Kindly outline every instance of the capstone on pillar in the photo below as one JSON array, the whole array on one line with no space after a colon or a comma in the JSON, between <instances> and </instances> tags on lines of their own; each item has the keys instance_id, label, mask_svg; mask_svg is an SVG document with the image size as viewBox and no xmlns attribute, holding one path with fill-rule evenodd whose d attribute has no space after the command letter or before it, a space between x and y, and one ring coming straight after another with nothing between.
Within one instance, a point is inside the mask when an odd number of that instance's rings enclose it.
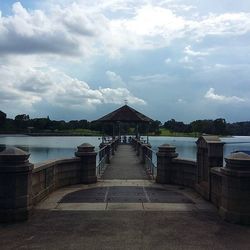
<instances>
[{"instance_id":1,"label":"capstone on pillar","mask_svg":"<svg viewBox=\"0 0 250 250\"><path fill-rule=\"evenodd\" d=\"M27 220L32 210L32 170L34 166L28 160L30 155L22 150L14 147L7 147L2 151L0 153L0 222L4 222L8 223Z\"/></svg>"},{"instance_id":2,"label":"capstone on pillar","mask_svg":"<svg viewBox=\"0 0 250 250\"><path fill-rule=\"evenodd\" d=\"M159 149L157 153L156 152L157 158L157 174L156 181L157 183L166 184L170 184L171 182L171 172L172 168L171 165L172 159L177 157L178 155L178 153L176 153L176 147L168 144L164 144L157 148Z\"/></svg>"},{"instance_id":3,"label":"capstone on pillar","mask_svg":"<svg viewBox=\"0 0 250 250\"><path fill-rule=\"evenodd\" d=\"M78 149L78 151L74 154L78 157L80 157L81 161L81 183L86 184L96 183L97 182L96 169L96 156L97 154L94 150L94 146L90 145L92 144L85 143L77 147Z\"/></svg>"}]
</instances>

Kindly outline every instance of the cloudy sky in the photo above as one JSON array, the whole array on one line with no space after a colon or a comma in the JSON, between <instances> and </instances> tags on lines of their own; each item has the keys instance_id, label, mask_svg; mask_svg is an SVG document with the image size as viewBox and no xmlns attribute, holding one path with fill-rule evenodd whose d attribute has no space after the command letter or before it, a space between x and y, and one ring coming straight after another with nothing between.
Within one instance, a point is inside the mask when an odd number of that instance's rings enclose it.
<instances>
[{"instance_id":1,"label":"cloudy sky","mask_svg":"<svg viewBox=\"0 0 250 250\"><path fill-rule=\"evenodd\" d=\"M38 1L26 0L20 1L0 0L0 109L12 117L23 112L33 117L45 117L49 115L51 119L84 119L93 120L121 106L126 99L129 105L151 117L163 122L173 118L180 121L189 122L196 119L212 119L223 117L229 122L250 120L249 112L250 102L250 0L244 0L126 0L74 0L48 0Z\"/></svg>"}]
</instances>

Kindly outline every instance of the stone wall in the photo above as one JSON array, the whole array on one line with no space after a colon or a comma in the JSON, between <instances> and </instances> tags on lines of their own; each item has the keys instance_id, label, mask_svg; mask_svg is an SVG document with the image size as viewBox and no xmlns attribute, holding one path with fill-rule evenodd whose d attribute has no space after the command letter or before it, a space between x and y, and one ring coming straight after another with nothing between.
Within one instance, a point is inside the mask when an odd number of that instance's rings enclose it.
<instances>
[{"instance_id":1,"label":"stone wall","mask_svg":"<svg viewBox=\"0 0 250 250\"><path fill-rule=\"evenodd\" d=\"M33 206L39 202L43 199L50 193L59 188L65 186L77 184L81 183L81 169L80 158L73 158L69 159L62 159L54 161L50 161L38 164L35 164L34 168L32 172L32 200Z\"/></svg>"},{"instance_id":2,"label":"stone wall","mask_svg":"<svg viewBox=\"0 0 250 250\"><path fill-rule=\"evenodd\" d=\"M222 176L221 169L220 167L216 167L211 169L210 177L211 183L211 192L210 199L213 204L218 208L221 206L222 188Z\"/></svg>"},{"instance_id":3,"label":"stone wall","mask_svg":"<svg viewBox=\"0 0 250 250\"><path fill-rule=\"evenodd\" d=\"M50 193L59 188L70 185L79 184L88 184L97 182L96 167L96 159L97 153L92 145L85 143L77 147L78 151L74 154L78 157L67 159L63 159L52 161L48 161L44 163L34 165L30 163L28 159L30 154L14 147L7 147L0 152L0 222L13 222L27 220L34 206L43 199L47 197ZM116 145L113 141L111 145Z\"/></svg>"},{"instance_id":4,"label":"stone wall","mask_svg":"<svg viewBox=\"0 0 250 250\"><path fill-rule=\"evenodd\" d=\"M217 208L222 218L230 222L250 225L250 156L242 152L237 153L233 153L225 158L226 164L227 165L223 166L223 142L220 141L218 137L212 136L202 136L197 141L197 162L177 158L178 154L175 151L175 147L167 144L160 145L157 155L157 173L156 182L164 184L176 184L193 188L204 198L214 204Z\"/></svg>"},{"instance_id":5,"label":"stone wall","mask_svg":"<svg viewBox=\"0 0 250 250\"><path fill-rule=\"evenodd\" d=\"M195 188L196 174L197 166L196 161L189 160L185 159L176 158L172 160L171 171L171 182L174 184L181 185L189 187Z\"/></svg>"}]
</instances>

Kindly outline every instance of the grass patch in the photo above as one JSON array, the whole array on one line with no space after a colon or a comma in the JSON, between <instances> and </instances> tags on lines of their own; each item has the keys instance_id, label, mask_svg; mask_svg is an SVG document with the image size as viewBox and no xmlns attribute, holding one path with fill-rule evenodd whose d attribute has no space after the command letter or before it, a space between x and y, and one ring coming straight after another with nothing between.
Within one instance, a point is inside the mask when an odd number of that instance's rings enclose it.
<instances>
[{"instance_id":1,"label":"grass patch","mask_svg":"<svg viewBox=\"0 0 250 250\"><path fill-rule=\"evenodd\" d=\"M197 132L183 133L185 132L173 132L169 130L164 128L160 128L160 132L161 132L160 136L166 136L181 137L199 137L201 134Z\"/></svg>"},{"instance_id":2,"label":"grass patch","mask_svg":"<svg viewBox=\"0 0 250 250\"><path fill-rule=\"evenodd\" d=\"M71 134L75 134L81 136L100 136L101 134L101 132L99 131L95 131L87 129L73 129L71 130L64 130L59 132L62 132Z\"/></svg>"}]
</instances>

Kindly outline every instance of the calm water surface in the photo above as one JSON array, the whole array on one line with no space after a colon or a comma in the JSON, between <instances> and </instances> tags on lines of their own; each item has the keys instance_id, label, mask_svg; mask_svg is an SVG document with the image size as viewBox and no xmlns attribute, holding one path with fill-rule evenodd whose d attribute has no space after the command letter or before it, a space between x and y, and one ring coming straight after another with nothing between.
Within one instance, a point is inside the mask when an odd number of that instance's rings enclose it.
<instances>
[{"instance_id":1,"label":"calm water surface","mask_svg":"<svg viewBox=\"0 0 250 250\"><path fill-rule=\"evenodd\" d=\"M100 137L76 136L61 136L57 137L49 136L34 137L30 136L6 136L0 135L0 143L9 146L14 146L26 151L31 154L30 158L30 162L35 163L53 159L66 158L74 157L74 154L77 149L77 147L83 143L89 143L96 147L96 150L100 143Z\"/></svg>"},{"instance_id":2,"label":"calm water surface","mask_svg":"<svg viewBox=\"0 0 250 250\"><path fill-rule=\"evenodd\" d=\"M30 161L34 163L40 162L53 159L73 157L76 150L79 145L83 143L89 143L96 147L98 151L98 147L101 141L100 137L81 136L69 137L63 137L65 136L57 137L45 137L47 136L38 137L26 136L0 135L0 143L9 146L15 146L20 148L30 153ZM167 137L160 136L156 137L149 137L149 142L151 143L153 151L157 151L158 146L162 144L167 143L176 146L179 157L183 158L192 159L196 159L196 143L197 138L187 137ZM232 151L239 150L246 150L250 151L250 136L237 136L229 138L221 138L222 141L225 142L224 151L224 156L229 155Z\"/></svg>"}]
</instances>

